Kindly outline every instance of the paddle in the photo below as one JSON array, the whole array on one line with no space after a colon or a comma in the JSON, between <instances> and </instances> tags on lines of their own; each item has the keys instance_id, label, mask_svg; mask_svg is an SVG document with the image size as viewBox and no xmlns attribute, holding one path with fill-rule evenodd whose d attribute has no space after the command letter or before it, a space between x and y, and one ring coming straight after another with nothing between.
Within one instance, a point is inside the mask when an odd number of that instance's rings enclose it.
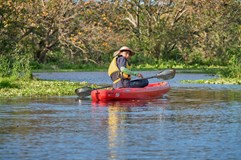
<instances>
[{"instance_id":1,"label":"paddle","mask_svg":"<svg viewBox=\"0 0 241 160\"><path fill-rule=\"evenodd\" d=\"M168 80L174 78L175 76L176 70L174 69L167 69L163 71L162 71L159 73L153 76L147 77L142 79L149 79L156 78L164 80ZM91 91L95 90L100 89L111 87L112 87L112 83L111 85L103 86L99 88L93 88L89 87L79 88L76 89L75 92L79 97L85 97L91 94ZM134 81L139 80L143 80L141 79L137 79Z\"/></svg>"},{"instance_id":2,"label":"paddle","mask_svg":"<svg viewBox=\"0 0 241 160\"><path fill-rule=\"evenodd\" d=\"M163 71L162 71L159 73L153 76L147 77L142 79L147 79L156 78L164 80L168 80L174 78L176 71L175 69L167 69Z\"/></svg>"}]
</instances>

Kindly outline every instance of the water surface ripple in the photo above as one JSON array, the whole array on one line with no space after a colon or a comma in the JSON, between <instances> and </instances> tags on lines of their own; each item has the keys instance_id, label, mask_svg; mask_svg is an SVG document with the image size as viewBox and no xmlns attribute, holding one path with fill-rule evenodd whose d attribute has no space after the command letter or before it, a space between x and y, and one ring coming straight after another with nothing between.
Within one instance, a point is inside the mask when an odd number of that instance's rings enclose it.
<instances>
[{"instance_id":1,"label":"water surface ripple","mask_svg":"<svg viewBox=\"0 0 241 160\"><path fill-rule=\"evenodd\" d=\"M104 102L94 103L89 98L83 99L78 99L75 95L64 97L24 97L0 98L0 159L8 160L15 159L67 159L71 160L76 159L107 159L111 160L122 159L174 159L178 160L183 159L205 159L216 160L229 159L236 160L240 159L241 153L241 105L240 86L230 87L229 85L213 86L189 84L191 85L178 83L180 79L191 77L193 78L206 77L210 75L178 74L176 79L169 82L174 86L171 91L159 99L147 100ZM102 83L101 78L97 78L93 83ZM78 80L78 78L72 80Z\"/></svg>"}]
</instances>

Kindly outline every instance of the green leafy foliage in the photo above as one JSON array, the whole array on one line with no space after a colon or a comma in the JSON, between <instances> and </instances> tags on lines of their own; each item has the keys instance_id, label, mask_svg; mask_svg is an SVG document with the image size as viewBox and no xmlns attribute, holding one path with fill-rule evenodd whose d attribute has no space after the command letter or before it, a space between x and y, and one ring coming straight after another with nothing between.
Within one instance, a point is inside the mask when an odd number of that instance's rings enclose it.
<instances>
[{"instance_id":1,"label":"green leafy foliage","mask_svg":"<svg viewBox=\"0 0 241 160\"><path fill-rule=\"evenodd\" d=\"M54 96L71 95L75 95L74 91L76 88L83 87L87 85L89 85L85 82L79 82L59 81L53 81L33 80L26 80L12 79L8 79L4 78L6 79L0 79L0 97L15 96Z\"/></svg>"},{"instance_id":2,"label":"green leafy foliage","mask_svg":"<svg viewBox=\"0 0 241 160\"><path fill-rule=\"evenodd\" d=\"M215 79L203 80L183 80L182 83L192 83L207 84L234 84L239 85L241 84L241 80L237 78L213 78Z\"/></svg>"},{"instance_id":3,"label":"green leafy foliage","mask_svg":"<svg viewBox=\"0 0 241 160\"><path fill-rule=\"evenodd\" d=\"M24 53L23 55L19 54L12 54L10 55L1 55L0 58L1 65L0 66L0 77L9 77L22 78L27 79L31 77L30 59L29 55L27 54L25 55Z\"/></svg>"},{"instance_id":4,"label":"green leafy foliage","mask_svg":"<svg viewBox=\"0 0 241 160\"><path fill-rule=\"evenodd\" d=\"M2 79L0 82L0 89L6 88L5 89L15 88L16 89L17 88L18 90L19 86L19 85L14 82L13 83L11 79Z\"/></svg>"}]
</instances>

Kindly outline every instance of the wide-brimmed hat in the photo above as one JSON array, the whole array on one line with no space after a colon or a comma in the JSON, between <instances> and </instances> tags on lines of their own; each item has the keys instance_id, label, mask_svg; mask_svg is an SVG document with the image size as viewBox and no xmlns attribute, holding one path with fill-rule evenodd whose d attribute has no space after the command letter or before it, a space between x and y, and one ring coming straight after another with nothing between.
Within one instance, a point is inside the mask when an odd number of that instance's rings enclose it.
<instances>
[{"instance_id":1,"label":"wide-brimmed hat","mask_svg":"<svg viewBox=\"0 0 241 160\"><path fill-rule=\"evenodd\" d=\"M135 52L131 50L131 49L126 46L124 46L119 49L120 50L115 51L113 55L114 57L118 55L123 51L129 51L131 56L132 56L136 53Z\"/></svg>"}]
</instances>

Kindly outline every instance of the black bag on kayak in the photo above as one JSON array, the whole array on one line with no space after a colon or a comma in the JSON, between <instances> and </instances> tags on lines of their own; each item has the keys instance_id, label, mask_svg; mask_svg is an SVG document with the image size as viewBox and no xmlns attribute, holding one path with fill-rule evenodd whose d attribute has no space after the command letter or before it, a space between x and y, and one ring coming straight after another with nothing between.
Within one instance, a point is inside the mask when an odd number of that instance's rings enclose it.
<instances>
[{"instance_id":1,"label":"black bag on kayak","mask_svg":"<svg viewBox=\"0 0 241 160\"><path fill-rule=\"evenodd\" d=\"M149 83L150 82L146 79L139 79L135 80L131 80L130 83L130 87L133 88L142 88L148 85Z\"/></svg>"}]
</instances>

